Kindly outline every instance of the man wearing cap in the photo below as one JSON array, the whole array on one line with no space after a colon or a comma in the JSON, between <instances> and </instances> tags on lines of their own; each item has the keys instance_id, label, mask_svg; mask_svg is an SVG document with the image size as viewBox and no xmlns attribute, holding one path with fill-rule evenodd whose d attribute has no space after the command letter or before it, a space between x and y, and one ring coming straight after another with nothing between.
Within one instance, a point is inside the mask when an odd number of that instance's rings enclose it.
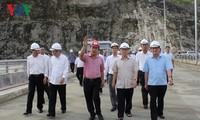
<instances>
[{"instance_id":1,"label":"man wearing cap","mask_svg":"<svg viewBox=\"0 0 200 120\"><path fill-rule=\"evenodd\" d=\"M99 92L100 88L102 88L104 85L104 62L102 58L98 55L99 53L100 45L98 41L94 40L91 42L90 47L90 52L89 54L85 54L86 47L88 42L88 38L86 36L83 41L83 46L81 50L80 58L84 63L84 80L83 84L84 90L85 99L86 99L87 108L90 114L90 116L89 120L94 120L95 118L96 113L97 115L99 119L100 120L104 120L104 119L101 113L101 104ZM96 112L95 111L96 108Z\"/></svg>"},{"instance_id":2,"label":"man wearing cap","mask_svg":"<svg viewBox=\"0 0 200 120\"><path fill-rule=\"evenodd\" d=\"M104 77L105 79L108 78L107 83L108 81L109 87L110 98L112 106L111 111L115 111L116 110L118 105L117 106L118 102L117 104L117 98L115 88L112 87L113 72L112 69L115 62L117 60L121 58L121 56L117 54L118 50L118 44L116 43L112 43L111 45L111 49L112 55L108 56L107 59L107 60L105 64L105 70ZM107 74L108 76L108 77L106 76Z\"/></svg>"},{"instance_id":3,"label":"man wearing cap","mask_svg":"<svg viewBox=\"0 0 200 120\"><path fill-rule=\"evenodd\" d=\"M150 106L151 120L157 120L157 117L159 117L162 119L166 118L165 117L163 114L164 102L164 98L167 88L166 72L167 72L169 83L169 85L173 85L171 70L173 68L172 64L170 64L164 55L160 54L161 48L160 50L160 45L158 41L153 41L150 45L153 55L147 58L144 65L143 70L144 73L145 71L145 88L148 89L150 96Z\"/></svg>"},{"instance_id":4,"label":"man wearing cap","mask_svg":"<svg viewBox=\"0 0 200 120\"><path fill-rule=\"evenodd\" d=\"M118 119L116 120L123 120L124 116L124 111L127 116L128 117L132 117L131 108L132 110L132 98L134 89L137 85L138 66L138 65L135 59L132 59L128 57L128 54L129 46L127 43L123 43L120 45L120 49L122 56L121 58L115 61L113 68L113 76L112 85L113 89L117 88L118 109Z\"/></svg>"},{"instance_id":5,"label":"man wearing cap","mask_svg":"<svg viewBox=\"0 0 200 120\"><path fill-rule=\"evenodd\" d=\"M83 61L80 60L80 50L78 53L79 57L76 58L75 62L76 76L78 78L80 86L82 86L83 80L83 69L84 65Z\"/></svg>"},{"instance_id":6,"label":"man wearing cap","mask_svg":"<svg viewBox=\"0 0 200 120\"><path fill-rule=\"evenodd\" d=\"M70 67L72 73L74 73L74 69L75 63L74 65L76 58L76 57L72 49L71 48L70 53L68 59L69 59Z\"/></svg>"},{"instance_id":7,"label":"man wearing cap","mask_svg":"<svg viewBox=\"0 0 200 120\"><path fill-rule=\"evenodd\" d=\"M144 75L143 68L145 61L148 57L152 55L152 53L148 51L148 41L145 39L144 38L141 42L141 47L140 47L142 51L138 52L136 55L136 61L138 62L139 68L138 74L138 78L137 82L141 84L141 89L143 104L144 109L147 109L148 107L148 92L145 88L144 86L145 84Z\"/></svg>"},{"instance_id":8,"label":"man wearing cap","mask_svg":"<svg viewBox=\"0 0 200 120\"><path fill-rule=\"evenodd\" d=\"M31 55L27 57L27 74L29 77L28 91L27 104L26 112L22 115L28 115L32 113L32 107L35 90L35 87L37 87L37 93L38 97L37 102L37 108L39 109L39 113L42 113L43 111L43 97L44 93L43 84L44 83L46 82L47 72L47 65L45 61L45 59L43 55L39 54L40 46L36 43L32 43L31 48L31 49L32 54Z\"/></svg>"},{"instance_id":9,"label":"man wearing cap","mask_svg":"<svg viewBox=\"0 0 200 120\"><path fill-rule=\"evenodd\" d=\"M51 48L52 54L53 55L50 60L49 67L49 83L50 93L49 108L47 116L51 118L55 117L55 110L57 95L57 90L60 98L61 108L61 113L65 113L66 111L66 87L68 75L68 60L66 56L61 53L62 48L60 44L58 43L54 43Z\"/></svg>"}]
</instances>

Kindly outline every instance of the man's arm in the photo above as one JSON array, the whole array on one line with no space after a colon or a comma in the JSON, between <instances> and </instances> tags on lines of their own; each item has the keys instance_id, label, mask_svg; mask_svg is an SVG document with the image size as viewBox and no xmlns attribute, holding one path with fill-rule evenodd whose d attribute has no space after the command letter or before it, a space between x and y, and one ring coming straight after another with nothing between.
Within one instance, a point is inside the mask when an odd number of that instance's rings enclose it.
<instances>
[{"instance_id":1,"label":"man's arm","mask_svg":"<svg viewBox=\"0 0 200 120\"><path fill-rule=\"evenodd\" d=\"M174 59L172 59L172 61L173 69L175 67L174 64Z\"/></svg>"},{"instance_id":2,"label":"man's arm","mask_svg":"<svg viewBox=\"0 0 200 120\"><path fill-rule=\"evenodd\" d=\"M113 75L112 86L114 90L115 88L115 86L117 78L118 71L117 68L117 61L115 61L115 62L112 69L113 69Z\"/></svg>"},{"instance_id":3,"label":"man's arm","mask_svg":"<svg viewBox=\"0 0 200 120\"><path fill-rule=\"evenodd\" d=\"M101 61L102 59L102 63L100 67L101 77L101 88L105 87L104 86L105 81L104 78L104 62L102 58Z\"/></svg>"},{"instance_id":4,"label":"man's arm","mask_svg":"<svg viewBox=\"0 0 200 120\"><path fill-rule=\"evenodd\" d=\"M87 36L85 36L83 41L83 45L80 53L80 58L83 62L84 60L84 56L86 48L88 41L88 40Z\"/></svg>"},{"instance_id":5,"label":"man's arm","mask_svg":"<svg viewBox=\"0 0 200 120\"><path fill-rule=\"evenodd\" d=\"M114 90L115 88L116 80L117 76L117 72L113 72L113 73L112 86Z\"/></svg>"},{"instance_id":6,"label":"man's arm","mask_svg":"<svg viewBox=\"0 0 200 120\"><path fill-rule=\"evenodd\" d=\"M145 72L144 76L145 82L145 88L147 91L148 87L148 72Z\"/></svg>"},{"instance_id":7,"label":"man's arm","mask_svg":"<svg viewBox=\"0 0 200 120\"><path fill-rule=\"evenodd\" d=\"M173 83L171 70L167 70L168 82L169 85L173 85L175 83Z\"/></svg>"}]
</instances>

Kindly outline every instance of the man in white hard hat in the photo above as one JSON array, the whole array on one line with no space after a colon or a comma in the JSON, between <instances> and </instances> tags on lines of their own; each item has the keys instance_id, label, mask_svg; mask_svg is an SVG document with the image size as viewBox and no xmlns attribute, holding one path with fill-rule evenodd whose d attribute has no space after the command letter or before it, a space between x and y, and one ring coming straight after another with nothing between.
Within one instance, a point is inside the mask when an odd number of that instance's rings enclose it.
<instances>
[{"instance_id":1,"label":"man in white hard hat","mask_svg":"<svg viewBox=\"0 0 200 120\"><path fill-rule=\"evenodd\" d=\"M114 64L116 60L120 59L122 57L117 53L118 51L118 44L116 43L112 43L111 45L111 49L112 55L108 56L105 64L105 71L104 76L105 80L107 78L109 79L104 81L107 81L109 85L109 89L111 104L112 106L111 111L115 111L116 110L118 105L117 100L117 98L115 88L112 87L113 72L112 69Z\"/></svg>"},{"instance_id":2,"label":"man in white hard hat","mask_svg":"<svg viewBox=\"0 0 200 120\"><path fill-rule=\"evenodd\" d=\"M152 55L152 53L148 51L148 40L144 39L142 39L140 45L141 43L140 49L141 47L141 51L136 54L136 61L137 61L139 66L138 77L138 83L140 83L141 87L142 99L143 103L142 101L144 109L147 109L148 107L148 92L145 88L144 86L145 84L144 75L143 68L145 61L148 57Z\"/></svg>"},{"instance_id":3,"label":"man in white hard hat","mask_svg":"<svg viewBox=\"0 0 200 120\"><path fill-rule=\"evenodd\" d=\"M42 113L43 111L43 97L44 93L43 84L44 83L46 82L47 72L47 65L45 61L45 59L43 55L39 54L40 48L40 46L36 43L32 43L31 48L30 48L32 53L31 55L27 57L27 74L29 78L28 91L27 105L26 112L22 115L28 115L32 113L32 108L33 100L36 86L37 88L37 93L38 97L37 102L37 108L39 109L39 113Z\"/></svg>"},{"instance_id":4,"label":"man in white hard hat","mask_svg":"<svg viewBox=\"0 0 200 120\"><path fill-rule=\"evenodd\" d=\"M84 67L83 69L84 65L83 61L80 60L80 50L78 53L79 57L76 58L75 62L76 76L78 78L80 86L82 86L83 80L83 71Z\"/></svg>"},{"instance_id":5,"label":"man in white hard hat","mask_svg":"<svg viewBox=\"0 0 200 120\"><path fill-rule=\"evenodd\" d=\"M83 46L81 50L80 58L84 63L84 80L83 84L84 90L85 99L86 99L87 108L90 114L90 116L89 120L94 120L97 113L99 120L104 120L103 116L101 112L101 104L99 92L100 88L103 88L104 86L104 63L103 59L99 56L99 52L100 46L99 42L97 40L93 40L90 44L90 52L89 54L85 54L86 47L88 43L88 39L86 36L83 41ZM96 113L95 111L96 108Z\"/></svg>"},{"instance_id":6,"label":"man in white hard hat","mask_svg":"<svg viewBox=\"0 0 200 120\"><path fill-rule=\"evenodd\" d=\"M44 47L41 47L40 50L40 54L44 56L45 58L45 63L46 61L45 65L46 63L49 68L49 65L50 57L44 53L46 52L46 51ZM44 85L44 90L46 93L49 100L50 97L49 92L49 88L48 83L49 85L48 79L47 77L46 82ZM43 97L43 103L45 103L45 99ZM49 69L48 67L47 74L50 74L48 73L49 71L48 72Z\"/></svg>"},{"instance_id":7,"label":"man in white hard hat","mask_svg":"<svg viewBox=\"0 0 200 120\"><path fill-rule=\"evenodd\" d=\"M120 49L122 57L122 58L118 60L114 63L113 70L113 76L112 85L113 89L117 88L118 109L118 119L116 120L123 120L124 116L124 111L127 116L128 117L132 117L131 108L132 110L132 98L134 89L137 85L138 66L138 65L135 59L132 59L128 57L129 46L127 43L123 43L120 45Z\"/></svg>"},{"instance_id":8,"label":"man in white hard hat","mask_svg":"<svg viewBox=\"0 0 200 120\"><path fill-rule=\"evenodd\" d=\"M72 49L71 48L70 53L68 57L70 65L71 72L74 73L74 69L75 65L74 62L75 64L76 57Z\"/></svg>"},{"instance_id":9,"label":"man in white hard hat","mask_svg":"<svg viewBox=\"0 0 200 120\"><path fill-rule=\"evenodd\" d=\"M68 58L64 55L61 52L62 48L60 44L58 43L54 43L51 48L52 54L53 55L50 60L49 73L49 83L50 93L49 108L47 116L51 118L54 117L55 117L55 108L57 96L57 90L58 92L60 97L61 109L61 113L65 113L66 111L66 87L68 75Z\"/></svg>"},{"instance_id":10,"label":"man in white hard hat","mask_svg":"<svg viewBox=\"0 0 200 120\"><path fill-rule=\"evenodd\" d=\"M173 68L172 64L169 63L164 55L160 54L161 48L160 50L160 45L158 41L153 41L150 45L153 55L147 58L144 65L143 70L144 73L145 71L145 88L149 91L150 97L150 106L151 120L157 120L157 117L159 117L162 119L166 118L165 117L163 114L164 102L164 97L167 89L167 85L166 72L167 72L169 82L169 85L173 85L171 70Z\"/></svg>"},{"instance_id":11,"label":"man in white hard hat","mask_svg":"<svg viewBox=\"0 0 200 120\"><path fill-rule=\"evenodd\" d=\"M138 52L141 52L142 51L142 47L139 47ZM146 42L141 42L144 43L146 44ZM147 44L148 44L148 43L147 42ZM142 45L142 44L141 43L141 45Z\"/></svg>"}]
</instances>

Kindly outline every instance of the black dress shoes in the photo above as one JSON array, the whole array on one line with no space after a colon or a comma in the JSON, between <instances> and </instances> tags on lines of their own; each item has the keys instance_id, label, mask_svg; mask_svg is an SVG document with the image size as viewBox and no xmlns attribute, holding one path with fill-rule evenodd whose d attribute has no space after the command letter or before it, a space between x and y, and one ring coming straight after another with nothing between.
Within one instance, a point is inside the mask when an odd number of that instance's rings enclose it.
<instances>
[{"instance_id":1,"label":"black dress shoes","mask_svg":"<svg viewBox=\"0 0 200 120\"><path fill-rule=\"evenodd\" d=\"M65 112L66 114L66 110L62 110L63 115Z\"/></svg>"},{"instance_id":2,"label":"black dress shoes","mask_svg":"<svg viewBox=\"0 0 200 120\"><path fill-rule=\"evenodd\" d=\"M89 120L94 120L95 118L95 116L91 116L90 115Z\"/></svg>"},{"instance_id":3,"label":"black dress shoes","mask_svg":"<svg viewBox=\"0 0 200 120\"><path fill-rule=\"evenodd\" d=\"M165 116L163 115L158 115L159 118L164 119L165 119Z\"/></svg>"},{"instance_id":4,"label":"black dress shoes","mask_svg":"<svg viewBox=\"0 0 200 120\"><path fill-rule=\"evenodd\" d=\"M144 109L148 109L148 105L144 105Z\"/></svg>"},{"instance_id":5,"label":"black dress shoes","mask_svg":"<svg viewBox=\"0 0 200 120\"><path fill-rule=\"evenodd\" d=\"M103 116L101 115L103 114L98 114L100 115L97 115L99 120L104 120Z\"/></svg>"},{"instance_id":6,"label":"black dress shoes","mask_svg":"<svg viewBox=\"0 0 200 120\"><path fill-rule=\"evenodd\" d=\"M56 116L52 114L47 114L47 117L52 118L54 118Z\"/></svg>"},{"instance_id":7,"label":"black dress shoes","mask_svg":"<svg viewBox=\"0 0 200 120\"><path fill-rule=\"evenodd\" d=\"M40 108L38 112L40 113L43 113L43 110L41 109Z\"/></svg>"},{"instance_id":8,"label":"black dress shoes","mask_svg":"<svg viewBox=\"0 0 200 120\"><path fill-rule=\"evenodd\" d=\"M111 110L112 113L114 111L118 108L116 107L112 107Z\"/></svg>"},{"instance_id":9,"label":"black dress shoes","mask_svg":"<svg viewBox=\"0 0 200 120\"><path fill-rule=\"evenodd\" d=\"M30 112L27 112L23 113L23 115L28 115L32 113Z\"/></svg>"}]
</instances>

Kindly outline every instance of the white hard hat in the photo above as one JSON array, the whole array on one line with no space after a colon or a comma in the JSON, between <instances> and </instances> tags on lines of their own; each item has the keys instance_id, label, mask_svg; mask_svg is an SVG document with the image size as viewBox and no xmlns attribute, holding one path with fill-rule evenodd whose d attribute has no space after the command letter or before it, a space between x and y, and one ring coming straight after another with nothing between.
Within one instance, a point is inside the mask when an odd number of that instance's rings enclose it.
<instances>
[{"instance_id":1,"label":"white hard hat","mask_svg":"<svg viewBox=\"0 0 200 120\"><path fill-rule=\"evenodd\" d=\"M148 44L148 40L144 39L142 41L141 39L141 44Z\"/></svg>"},{"instance_id":2,"label":"white hard hat","mask_svg":"<svg viewBox=\"0 0 200 120\"><path fill-rule=\"evenodd\" d=\"M32 43L31 46L31 48L29 49L34 50L40 50L40 46L36 43Z\"/></svg>"},{"instance_id":3,"label":"white hard hat","mask_svg":"<svg viewBox=\"0 0 200 120\"><path fill-rule=\"evenodd\" d=\"M119 54L120 54L120 51L116 52Z\"/></svg>"},{"instance_id":4,"label":"white hard hat","mask_svg":"<svg viewBox=\"0 0 200 120\"><path fill-rule=\"evenodd\" d=\"M129 45L128 44L124 42L124 44L123 42L120 46L120 49L129 49Z\"/></svg>"},{"instance_id":5,"label":"white hard hat","mask_svg":"<svg viewBox=\"0 0 200 120\"><path fill-rule=\"evenodd\" d=\"M112 43L111 46L112 47L116 46L116 47L120 46L116 43Z\"/></svg>"},{"instance_id":6,"label":"white hard hat","mask_svg":"<svg viewBox=\"0 0 200 120\"><path fill-rule=\"evenodd\" d=\"M150 47L160 47L160 45L158 41L152 41L150 45Z\"/></svg>"},{"instance_id":7,"label":"white hard hat","mask_svg":"<svg viewBox=\"0 0 200 120\"><path fill-rule=\"evenodd\" d=\"M72 48L71 50L70 48L70 52L73 52Z\"/></svg>"},{"instance_id":8,"label":"white hard hat","mask_svg":"<svg viewBox=\"0 0 200 120\"><path fill-rule=\"evenodd\" d=\"M55 50L62 50L62 48L60 44L58 43L54 43L51 48L50 50L52 51Z\"/></svg>"},{"instance_id":9,"label":"white hard hat","mask_svg":"<svg viewBox=\"0 0 200 120\"><path fill-rule=\"evenodd\" d=\"M80 51L77 53L80 54L82 52Z\"/></svg>"}]
</instances>

